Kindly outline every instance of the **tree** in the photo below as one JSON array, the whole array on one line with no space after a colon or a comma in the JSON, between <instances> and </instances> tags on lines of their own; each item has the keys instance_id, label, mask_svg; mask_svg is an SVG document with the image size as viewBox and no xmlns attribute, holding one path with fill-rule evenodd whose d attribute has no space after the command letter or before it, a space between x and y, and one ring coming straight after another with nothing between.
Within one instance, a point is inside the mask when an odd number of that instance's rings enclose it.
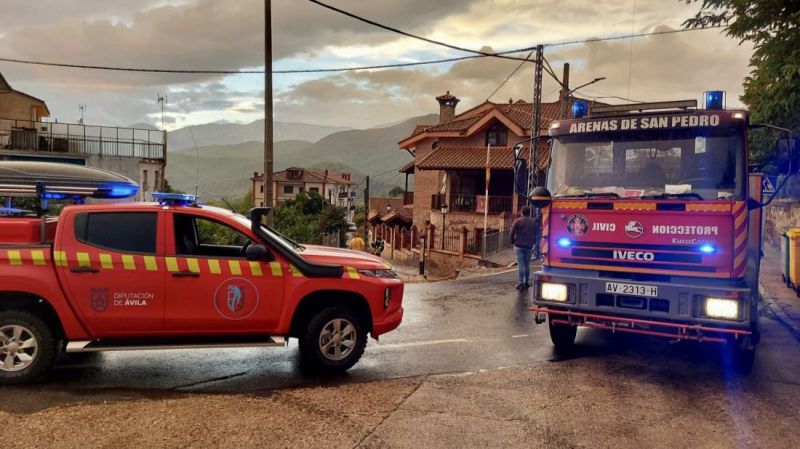
<instances>
[{"instance_id":1,"label":"tree","mask_svg":"<svg viewBox=\"0 0 800 449\"><path fill-rule=\"evenodd\" d=\"M745 41L753 42L754 52L750 59L751 73L744 81L744 93L739 99L749 107L752 123L767 123L791 129L795 131L800 130L800 25L800 2L792 1L703 0L700 11L682 24L688 28L704 28L714 26L724 26L727 35ZM757 163L765 163L774 157L773 142L776 134L760 132L751 134L751 160ZM688 4L702 1L700 0L686 0Z\"/></svg>"},{"instance_id":2,"label":"tree","mask_svg":"<svg viewBox=\"0 0 800 449\"><path fill-rule=\"evenodd\" d=\"M405 190L401 187L399 186L395 186L388 192L388 196L391 197L400 197L404 194Z\"/></svg>"},{"instance_id":3,"label":"tree","mask_svg":"<svg viewBox=\"0 0 800 449\"><path fill-rule=\"evenodd\" d=\"M338 234L340 240L339 244L343 246L345 236L349 226L346 219L347 212L345 208L332 205L316 192L298 194L294 200L288 200L278 206L274 210L274 226L277 231L293 239L303 243L317 244L321 242L323 234Z\"/></svg>"}]
</instances>

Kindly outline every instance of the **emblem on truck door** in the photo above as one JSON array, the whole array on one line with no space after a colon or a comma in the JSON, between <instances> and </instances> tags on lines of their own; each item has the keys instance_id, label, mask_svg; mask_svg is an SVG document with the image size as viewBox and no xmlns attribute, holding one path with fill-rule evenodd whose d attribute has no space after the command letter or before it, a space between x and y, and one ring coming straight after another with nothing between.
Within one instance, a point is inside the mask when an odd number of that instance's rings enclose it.
<instances>
[{"instance_id":1,"label":"emblem on truck door","mask_svg":"<svg viewBox=\"0 0 800 449\"><path fill-rule=\"evenodd\" d=\"M222 317L232 320L239 320L247 318L254 312L258 305L259 299L259 293L255 285L249 280L242 278L230 278L219 285L214 294L214 306L216 310Z\"/></svg>"},{"instance_id":2,"label":"emblem on truck door","mask_svg":"<svg viewBox=\"0 0 800 449\"><path fill-rule=\"evenodd\" d=\"M584 215L577 214L570 217L567 223L567 228L570 233L577 236L581 236L587 233L589 229L589 223L588 219Z\"/></svg>"},{"instance_id":3,"label":"emblem on truck door","mask_svg":"<svg viewBox=\"0 0 800 449\"><path fill-rule=\"evenodd\" d=\"M642 224L637 221L629 221L626 225L624 229L626 235L630 238L637 238L641 237L644 233L644 228Z\"/></svg>"},{"instance_id":4,"label":"emblem on truck door","mask_svg":"<svg viewBox=\"0 0 800 449\"><path fill-rule=\"evenodd\" d=\"M107 309L109 301L109 290L106 288L91 288L90 295L90 300L92 309L97 312L103 312Z\"/></svg>"}]
</instances>

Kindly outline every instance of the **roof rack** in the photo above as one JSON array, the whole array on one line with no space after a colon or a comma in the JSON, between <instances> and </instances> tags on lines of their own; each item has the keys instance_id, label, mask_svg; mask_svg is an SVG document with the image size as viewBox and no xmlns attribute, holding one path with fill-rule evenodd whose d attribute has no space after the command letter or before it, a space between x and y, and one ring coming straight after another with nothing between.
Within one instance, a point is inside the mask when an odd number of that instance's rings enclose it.
<instances>
[{"instance_id":1,"label":"roof rack","mask_svg":"<svg viewBox=\"0 0 800 449\"><path fill-rule=\"evenodd\" d=\"M693 99L691 100L669 101L639 103L616 105L590 105L589 116L601 116L618 115L622 113L630 113L650 111L679 110L697 109L697 101Z\"/></svg>"},{"instance_id":2,"label":"roof rack","mask_svg":"<svg viewBox=\"0 0 800 449\"><path fill-rule=\"evenodd\" d=\"M107 199L117 199L135 196L139 189L139 185L127 177L105 170L71 164L44 162L20 161L0 161L0 196L37 198L42 200L61 199L74 199L78 200L89 197Z\"/></svg>"}]
</instances>

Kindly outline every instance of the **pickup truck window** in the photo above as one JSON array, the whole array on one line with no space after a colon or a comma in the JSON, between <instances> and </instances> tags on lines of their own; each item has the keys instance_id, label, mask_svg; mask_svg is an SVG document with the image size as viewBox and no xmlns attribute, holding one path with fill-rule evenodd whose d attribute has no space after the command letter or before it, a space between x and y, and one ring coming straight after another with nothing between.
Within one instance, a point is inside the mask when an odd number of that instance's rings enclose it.
<instances>
[{"instance_id":1,"label":"pickup truck window","mask_svg":"<svg viewBox=\"0 0 800 449\"><path fill-rule=\"evenodd\" d=\"M201 217L185 214L175 214L173 217L176 253L180 255L222 257L242 257L244 245L248 243L249 239L246 235L227 225Z\"/></svg>"},{"instance_id":2,"label":"pickup truck window","mask_svg":"<svg viewBox=\"0 0 800 449\"><path fill-rule=\"evenodd\" d=\"M97 213L84 213L77 215L74 222L76 239L82 242L100 248L121 252L156 254L157 223L158 219L156 212L99 212Z\"/></svg>"}]
</instances>

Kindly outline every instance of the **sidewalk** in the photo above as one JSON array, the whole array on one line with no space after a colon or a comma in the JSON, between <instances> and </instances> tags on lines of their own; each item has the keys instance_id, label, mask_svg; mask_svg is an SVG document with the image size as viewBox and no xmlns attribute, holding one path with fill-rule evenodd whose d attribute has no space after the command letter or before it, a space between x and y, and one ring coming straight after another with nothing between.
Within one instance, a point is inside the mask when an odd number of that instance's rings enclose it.
<instances>
[{"instance_id":1,"label":"sidewalk","mask_svg":"<svg viewBox=\"0 0 800 449\"><path fill-rule=\"evenodd\" d=\"M794 291L785 285L782 278L780 263L780 255L779 251L765 245L763 249L763 254L759 284L759 290L763 303L775 316L781 322L788 327L796 338L800 339L800 299Z\"/></svg>"}]
</instances>

